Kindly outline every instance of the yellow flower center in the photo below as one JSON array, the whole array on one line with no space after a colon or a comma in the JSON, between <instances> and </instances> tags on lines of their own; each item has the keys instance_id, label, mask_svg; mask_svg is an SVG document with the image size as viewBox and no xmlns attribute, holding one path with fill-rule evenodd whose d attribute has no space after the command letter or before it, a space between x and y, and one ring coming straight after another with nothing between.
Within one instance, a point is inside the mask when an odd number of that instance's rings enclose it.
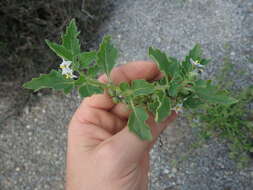
<instances>
[{"instance_id":1,"label":"yellow flower center","mask_svg":"<svg viewBox=\"0 0 253 190\"><path fill-rule=\"evenodd\" d=\"M65 75L67 79L71 78L71 75L69 74L67 74Z\"/></svg>"}]
</instances>

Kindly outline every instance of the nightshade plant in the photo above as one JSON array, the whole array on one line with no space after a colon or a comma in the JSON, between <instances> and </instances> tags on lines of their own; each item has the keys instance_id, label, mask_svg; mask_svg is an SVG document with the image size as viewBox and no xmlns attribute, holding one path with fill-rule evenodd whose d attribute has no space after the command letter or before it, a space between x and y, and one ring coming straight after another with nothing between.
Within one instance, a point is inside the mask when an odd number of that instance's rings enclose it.
<instances>
[{"instance_id":1,"label":"nightshade plant","mask_svg":"<svg viewBox=\"0 0 253 190\"><path fill-rule=\"evenodd\" d=\"M146 123L149 113L153 114L156 122L161 122L174 110L179 113L183 107L189 109L208 104L213 105L231 105L237 102L237 100L229 96L227 91L218 89L217 87L211 84L211 80L204 80L200 79L199 75L202 71L209 60L202 58L202 52L200 45L196 45L188 54L182 62L173 57L168 56L163 52L158 49L151 47L147 50L151 59L156 63L160 70L165 75L162 79L152 82L148 82L144 80L135 80L130 83L122 83L118 85L113 84L110 78L110 73L116 63L118 52L111 42L111 36L105 36L97 51L81 52L80 45L78 37L79 33L74 19L66 28L66 32L62 36L62 43L58 44L48 41L46 43L62 60L58 70L53 70L48 74L43 74L24 84L24 87L32 90L37 91L43 88L50 88L63 91L65 94L69 93L75 88L77 88L81 97L86 97L94 94L101 93L106 90L112 98L115 103L121 102L129 106L132 111L129 117L128 124L129 130L137 135L141 140L152 140L152 135L149 127ZM110 81L106 84L98 82L96 78L99 73L105 73Z\"/></svg>"}]
</instances>

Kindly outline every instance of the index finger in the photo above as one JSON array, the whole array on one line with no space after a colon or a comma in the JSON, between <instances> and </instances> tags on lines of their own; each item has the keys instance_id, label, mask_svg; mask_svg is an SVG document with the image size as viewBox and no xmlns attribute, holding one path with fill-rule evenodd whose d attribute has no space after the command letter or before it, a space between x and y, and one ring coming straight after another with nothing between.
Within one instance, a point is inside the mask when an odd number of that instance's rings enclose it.
<instances>
[{"instance_id":1,"label":"index finger","mask_svg":"<svg viewBox=\"0 0 253 190\"><path fill-rule=\"evenodd\" d=\"M149 80L153 80L160 76L161 74L156 64L152 62L148 61L134 61L136 62L131 62L120 66L113 69L111 72L110 76L113 82L113 83L118 84L122 82L129 82L133 80L142 79ZM101 82L105 82L104 83L108 82L108 78L105 74L98 78L98 80Z\"/></svg>"}]
</instances>

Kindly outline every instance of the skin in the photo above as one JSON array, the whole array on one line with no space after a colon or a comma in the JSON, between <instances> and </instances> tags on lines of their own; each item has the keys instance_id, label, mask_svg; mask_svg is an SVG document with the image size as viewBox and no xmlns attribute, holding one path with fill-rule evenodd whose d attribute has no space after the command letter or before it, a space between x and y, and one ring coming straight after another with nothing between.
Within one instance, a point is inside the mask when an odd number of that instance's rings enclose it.
<instances>
[{"instance_id":1,"label":"skin","mask_svg":"<svg viewBox=\"0 0 253 190\"><path fill-rule=\"evenodd\" d=\"M109 95L105 92L104 94L97 94L84 99L72 118L68 130L67 164L66 175L66 190L148 190L149 153L158 136L176 117L175 111L161 123L155 123L151 113L146 123L151 127L153 137L153 141L142 141L126 127L128 117L130 112L125 104L114 104ZM110 76L115 85L124 82L130 82L131 80L142 79L149 81L159 80L162 76L155 63L144 61L136 61L120 66L113 69ZM109 80L103 74L98 80L104 84Z\"/></svg>"}]
</instances>

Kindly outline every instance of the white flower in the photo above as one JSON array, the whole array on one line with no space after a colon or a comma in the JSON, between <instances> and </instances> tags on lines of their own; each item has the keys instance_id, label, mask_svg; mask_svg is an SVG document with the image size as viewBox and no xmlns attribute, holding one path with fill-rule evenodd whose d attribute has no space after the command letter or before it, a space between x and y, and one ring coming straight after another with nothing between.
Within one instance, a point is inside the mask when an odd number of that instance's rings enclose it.
<instances>
[{"instance_id":1,"label":"white flower","mask_svg":"<svg viewBox=\"0 0 253 190\"><path fill-rule=\"evenodd\" d=\"M204 65L200 64L198 60L194 61L193 59L190 59L191 64L197 67L198 68L204 68Z\"/></svg>"},{"instance_id":2,"label":"white flower","mask_svg":"<svg viewBox=\"0 0 253 190\"><path fill-rule=\"evenodd\" d=\"M64 75L67 79L70 78L75 78L78 77L73 74L73 71L70 67L71 63L72 63L71 61L67 61L63 59L63 61L60 65L60 67L62 70L62 75Z\"/></svg>"},{"instance_id":3,"label":"white flower","mask_svg":"<svg viewBox=\"0 0 253 190\"><path fill-rule=\"evenodd\" d=\"M70 66L72 62L71 61L67 61L63 59L63 61L60 65L61 70L62 69L69 68L69 66Z\"/></svg>"},{"instance_id":4,"label":"white flower","mask_svg":"<svg viewBox=\"0 0 253 190\"><path fill-rule=\"evenodd\" d=\"M65 68L63 68L62 71L62 75L63 75L67 78L74 78L78 77L73 74L73 70L67 67Z\"/></svg>"},{"instance_id":5,"label":"white flower","mask_svg":"<svg viewBox=\"0 0 253 190\"><path fill-rule=\"evenodd\" d=\"M183 104L178 104L173 108L171 109L174 110L178 115L179 112L183 112Z\"/></svg>"}]
</instances>

